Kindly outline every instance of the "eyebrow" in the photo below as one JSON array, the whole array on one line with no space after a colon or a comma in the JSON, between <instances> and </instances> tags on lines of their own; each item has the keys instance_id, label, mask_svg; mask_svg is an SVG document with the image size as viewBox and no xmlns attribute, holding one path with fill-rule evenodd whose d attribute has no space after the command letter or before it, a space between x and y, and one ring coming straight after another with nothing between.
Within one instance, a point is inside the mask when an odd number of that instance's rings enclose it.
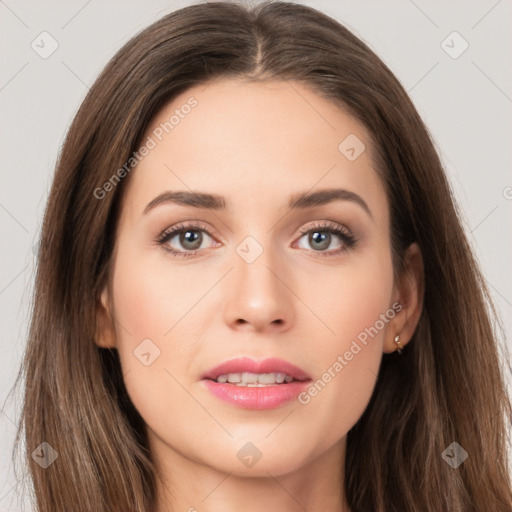
<instances>
[{"instance_id":1,"label":"eyebrow","mask_svg":"<svg viewBox=\"0 0 512 512\"><path fill-rule=\"evenodd\" d=\"M222 210L226 208L226 203L225 198L219 195L200 192L184 191L166 191L150 201L142 213L146 214L151 210L160 205L170 203L204 209L215 210ZM366 202L357 193L342 189L325 189L314 192L304 192L293 195L289 201L288 209L304 209L327 204L336 201L349 201L358 205L373 219L372 213Z\"/></svg>"}]
</instances>

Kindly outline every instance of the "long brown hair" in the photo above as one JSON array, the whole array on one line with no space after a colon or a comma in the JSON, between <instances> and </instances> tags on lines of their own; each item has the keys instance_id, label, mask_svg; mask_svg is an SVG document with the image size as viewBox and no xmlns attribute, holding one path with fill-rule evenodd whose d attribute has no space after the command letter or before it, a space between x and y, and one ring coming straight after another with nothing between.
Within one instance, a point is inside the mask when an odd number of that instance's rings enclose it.
<instances>
[{"instance_id":1,"label":"long brown hair","mask_svg":"<svg viewBox=\"0 0 512 512\"><path fill-rule=\"evenodd\" d=\"M469 246L443 169L426 127L398 80L369 47L333 19L309 7L285 2L264 3L252 8L233 3L210 2L187 7L167 15L134 37L113 57L90 90L73 120L59 158L43 224L31 324L25 357L16 382L25 377L24 401L15 445L24 434L25 456L39 512L71 511L76 512L153 511L155 506L155 475L144 422L127 396L116 350L103 349L94 344L98 294L111 275L112 255L120 202L130 172L98 198L98 192L137 150L149 122L166 103L188 88L218 77L235 77L250 80L296 80L313 88L317 93L348 110L371 133L376 153L375 169L383 178L391 212L391 230L395 271L401 271L405 247L415 240L421 249L425 265L424 307L418 328L402 354L384 354L374 394L364 414L348 434L344 489L353 512L512 511L512 495L507 453L507 428L512 414L500 362L493 304ZM467 460L454 470L441 455L455 441L469 454ZM55 462L45 469L30 455L45 441L59 454Z\"/></svg>"}]
</instances>

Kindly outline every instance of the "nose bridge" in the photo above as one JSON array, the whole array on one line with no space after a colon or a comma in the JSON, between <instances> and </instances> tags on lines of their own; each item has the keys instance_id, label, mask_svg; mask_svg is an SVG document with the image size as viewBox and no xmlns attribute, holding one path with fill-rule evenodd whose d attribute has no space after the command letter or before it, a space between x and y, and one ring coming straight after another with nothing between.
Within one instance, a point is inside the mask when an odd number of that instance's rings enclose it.
<instances>
[{"instance_id":1,"label":"nose bridge","mask_svg":"<svg viewBox=\"0 0 512 512\"><path fill-rule=\"evenodd\" d=\"M290 293L285 284L287 276L283 275L284 269L280 256L271 246L273 239L265 234L261 235L248 235L236 246L233 263L234 269L229 283L228 300L226 306L226 322L233 324L250 324L256 329L263 329L270 324L287 325L291 320L291 310Z\"/></svg>"}]
</instances>

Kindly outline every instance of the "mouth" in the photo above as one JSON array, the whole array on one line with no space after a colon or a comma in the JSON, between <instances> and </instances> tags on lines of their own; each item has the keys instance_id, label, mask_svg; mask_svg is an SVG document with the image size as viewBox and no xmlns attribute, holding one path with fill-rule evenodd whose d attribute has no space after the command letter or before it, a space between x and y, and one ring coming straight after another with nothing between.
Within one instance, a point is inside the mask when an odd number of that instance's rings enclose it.
<instances>
[{"instance_id":1,"label":"mouth","mask_svg":"<svg viewBox=\"0 0 512 512\"><path fill-rule=\"evenodd\" d=\"M283 373L274 372L270 373L260 373L260 374L248 372L241 373L230 373L219 375L215 380L215 382L233 384L240 387L262 387L274 385L280 385L284 383L288 384L297 380L293 376Z\"/></svg>"},{"instance_id":2,"label":"mouth","mask_svg":"<svg viewBox=\"0 0 512 512\"><path fill-rule=\"evenodd\" d=\"M257 362L249 358L241 358L228 361L219 365L202 375L201 380L209 391L218 398L232 405L247 409L270 409L278 407L294 399L312 380L308 374L296 366L284 360L273 358Z\"/></svg>"}]
</instances>

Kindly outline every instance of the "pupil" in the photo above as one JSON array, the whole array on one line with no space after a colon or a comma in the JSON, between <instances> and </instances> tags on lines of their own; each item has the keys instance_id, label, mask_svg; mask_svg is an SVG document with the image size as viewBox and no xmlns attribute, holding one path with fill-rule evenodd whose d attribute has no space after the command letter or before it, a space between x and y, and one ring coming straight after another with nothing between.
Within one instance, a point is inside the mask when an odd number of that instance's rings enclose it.
<instances>
[{"instance_id":1,"label":"pupil","mask_svg":"<svg viewBox=\"0 0 512 512\"><path fill-rule=\"evenodd\" d=\"M330 238L330 234L328 233L316 232L312 232L310 236L310 241L312 240L316 243L311 245L317 245L317 248L324 249L328 247L329 246ZM319 244L317 243L320 242Z\"/></svg>"},{"instance_id":2,"label":"pupil","mask_svg":"<svg viewBox=\"0 0 512 512\"><path fill-rule=\"evenodd\" d=\"M187 231L181 234L182 240L179 241L185 246L186 248L188 243L193 245L193 247L187 247L190 249L194 249L198 248L201 244L200 243L201 242L199 233L194 231ZM198 241L199 239L199 244L195 243L195 246L194 243Z\"/></svg>"}]
</instances>

